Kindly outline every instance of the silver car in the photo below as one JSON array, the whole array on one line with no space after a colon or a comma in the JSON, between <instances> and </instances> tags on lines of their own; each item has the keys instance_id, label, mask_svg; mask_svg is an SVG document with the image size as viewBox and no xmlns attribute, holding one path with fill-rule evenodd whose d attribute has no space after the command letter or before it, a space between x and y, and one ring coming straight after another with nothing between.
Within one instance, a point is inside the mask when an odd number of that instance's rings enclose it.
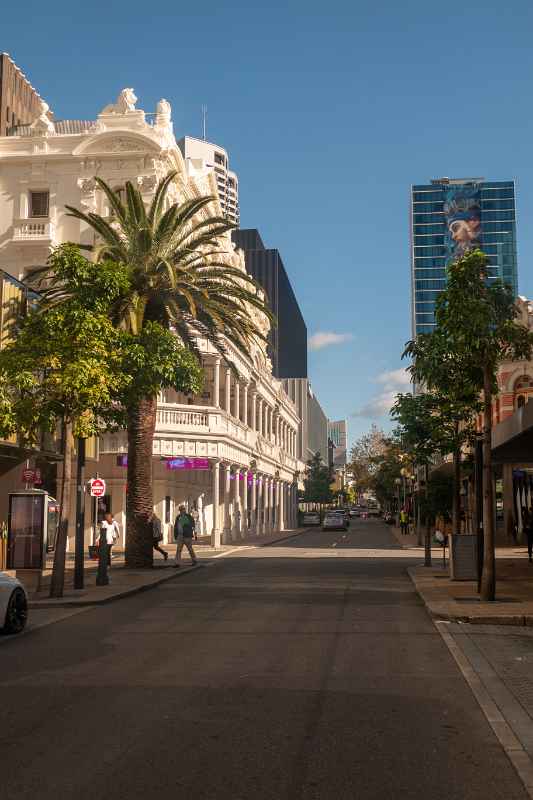
<instances>
[{"instance_id":1,"label":"silver car","mask_svg":"<svg viewBox=\"0 0 533 800\"><path fill-rule=\"evenodd\" d=\"M322 531L331 530L341 530L346 531L348 526L344 513L340 513L337 511L327 511L322 524Z\"/></svg>"},{"instance_id":2,"label":"silver car","mask_svg":"<svg viewBox=\"0 0 533 800\"><path fill-rule=\"evenodd\" d=\"M0 571L0 630L5 634L14 634L22 632L26 625L28 614L28 600L26 592L23 586L19 580L5 573Z\"/></svg>"}]
</instances>

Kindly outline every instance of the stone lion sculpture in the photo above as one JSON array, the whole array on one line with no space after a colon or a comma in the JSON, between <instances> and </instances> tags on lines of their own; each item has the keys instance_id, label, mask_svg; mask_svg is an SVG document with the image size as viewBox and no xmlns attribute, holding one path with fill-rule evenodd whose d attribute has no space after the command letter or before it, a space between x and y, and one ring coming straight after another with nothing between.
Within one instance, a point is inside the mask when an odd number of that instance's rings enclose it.
<instances>
[{"instance_id":1,"label":"stone lion sculpture","mask_svg":"<svg viewBox=\"0 0 533 800\"><path fill-rule=\"evenodd\" d=\"M135 105L138 99L135 94L133 88L124 88L120 93L115 104L109 104L102 110L101 114L125 114L136 111Z\"/></svg>"}]
</instances>

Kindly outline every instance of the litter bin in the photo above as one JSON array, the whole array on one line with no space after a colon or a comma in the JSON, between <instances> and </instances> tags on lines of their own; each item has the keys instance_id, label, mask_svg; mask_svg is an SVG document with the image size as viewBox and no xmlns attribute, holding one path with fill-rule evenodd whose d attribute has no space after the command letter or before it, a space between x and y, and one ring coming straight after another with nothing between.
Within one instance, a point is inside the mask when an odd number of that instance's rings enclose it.
<instances>
[{"instance_id":1,"label":"litter bin","mask_svg":"<svg viewBox=\"0 0 533 800\"><path fill-rule=\"evenodd\" d=\"M478 576L477 541L477 536L474 534L453 534L450 538L450 576L452 580L477 580Z\"/></svg>"}]
</instances>

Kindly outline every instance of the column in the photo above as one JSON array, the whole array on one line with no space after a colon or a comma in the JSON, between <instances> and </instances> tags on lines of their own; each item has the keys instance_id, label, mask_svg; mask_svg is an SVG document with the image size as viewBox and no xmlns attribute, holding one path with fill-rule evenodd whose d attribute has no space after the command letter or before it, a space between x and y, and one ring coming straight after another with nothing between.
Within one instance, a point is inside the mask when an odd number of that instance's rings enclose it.
<instances>
[{"instance_id":1,"label":"column","mask_svg":"<svg viewBox=\"0 0 533 800\"><path fill-rule=\"evenodd\" d=\"M213 400L213 404L216 408L220 408L220 358L216 358L214 364L214 389L213 391L214 395Z\"/></svg>"},{"instance_id":2,"label":"column","mask_svg":"<svg viewBox=\"0 0 533 800\"><path fill-rule=\"evenodd\" d=\"M232 413L231 412L231 371L229 367L226 368L225 385L225 409L228 414Z\"/></svg>"},{"instance_id":3,"label":"column","mask_svg":"<svg viewBox=\"0 0 533 800\"><path fill-rule=\"evenodd\" d=\"M251 395L250 423L250 426L253 431L257 431L257 392L253 391Z\"/></svg>"},{"instance_id":4,"label":"column","mask_svg":"<svg viewBox=\"0 0 533 800\"><path fill-rule=\"evenodd\" d=\"M279 414L278 415L276 421L276 441L277 445L281 445L281 418Z\"/></svg>"},{"instance_id":5,"label":"column","mask_svg":"<svg viewBox=\"0 0 533 800\"><path fill-rule=\"evenodd\" d=\"M263 532L264 520L264 509L263 505L264 501L264 476L256 475L257 485L257 497L256 520L256 535L261 536Z\"/></svg>"},{"instance_id":6,"label":"column","mask_svg":"<svg viewBox=\"0 0 533 800\"><path fill-rule=\"evenodd\" d=\"M224 509L224 530L223 537L224 543L230 542L231 536L231 524L230 503L231 481L231 464L225 464L224 467L225 471L224 478L224 495L223 499Z\"/></svg>"},{"instance_id":7,"label":"column","mask_svg":"<svg viewBox=\"0 0 533 800\"><path fill-rule=\"evenodd\" d=\"M243 424L248 427L248 383L245 383L243 389L244 387L243 398Z\"/></svg>"},{"instance_id":8,"label":"column","mask_svg":"<svg viewBox=\"0 0 533 800\"><path fill-rule=\"evenodd\" d=\"M221 544L220 506L220 465L219 461L215 461L212 466L212 494L213 516L213 524L211 536L211 545L215 548L219 548Z\"/></svg>"},{"instance_id":9,"label":"column","mask_svg":"<svg viewBox=\"0 0 533 800\"><path fill-rule=\"evenodd\" d=\"M268 432L267 437L270 442L272 439L272 435L273 409L269 406L267 406L267 426Z\"/></svg>"},{"instance_id":10,"label":"column","mask_svg":"<svg viewBox=\"0 0 533 800\"><path fill-rule=\"evenodd\" d=\"M240 537L241 527L241 513L240 492L241 472L239 469L235 469L233 475L233 510L232 539L238 541Z\"/></svg>"},{"instance_id":11,"label":"column","mask_svg":"<svg viewBox=\"0 0 533 800\"><path fill-rule=\"evenodd\" d=\"M257 536L257 475L252 472L251 493L251 503L250 528Z\"/></svg>"},{"instance_id":12,"label":"column","mask_svg":"<svg viewBox=\"0 0 533 800\"><path fill-rule=\"evenodd\" d=\"M278 517L278 528L280 532L285 530L285 496L286 486L285 482L281 481L277 483L279 488Z\"/></svg>"},{"instance_id":13,"label":"column","mask_svg":"<svg viewBox=\"0 0 533 800\"><path fill-rule=\"evenodd\" d=\"M270 527L269 507L270 491L270 478L266 476L263 476L263 534L268 535Z\"/></svg>"},{"instance_id":14,"label":"column","mask_svg":"<svg viewBox=\"0 0 533 800\"><path fill-rule=\"evenodd\" d=\"M243 470L243 485L242 506L241 529L242 536L243 538L247 535L248 531L248 481L250 473L248 469Z\"/></svg>"},{"instance_id":15,"label":"column","mask_svg":"<svg viewBox=\"0 0 533 800\"><path fill-rule=\"evenodd\" d=\"M258 400L258 432L262 437L263 433L263 401L261 397L259 397Z\"/></svg>"},{"instance_id":16,"label":"column","mask_svg":"<svg viewBox=\"0 0 533 800\"><path fill-rule=\"evenodd\" d=\"M237 420L241 419L240 418L240 381L237 379L235 379L235 385L234 408L234 415Z\"/></svg>"}]
</instances>

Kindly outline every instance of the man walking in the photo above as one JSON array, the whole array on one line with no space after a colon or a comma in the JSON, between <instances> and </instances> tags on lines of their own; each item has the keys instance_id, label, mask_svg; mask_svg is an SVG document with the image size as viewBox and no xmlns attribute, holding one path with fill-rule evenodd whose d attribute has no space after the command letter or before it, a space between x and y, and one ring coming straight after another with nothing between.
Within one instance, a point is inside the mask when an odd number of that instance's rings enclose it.
<instances>
[{"instance_id":1,"label":"man walking","mask_svg":"<svg viewBox=\"0 0 533 800\"><path fill-rule=\"evenodd\" d=\"M177 543L176 554L174 567L178 569L181 565L181 554L184 544L189 552L193 566L197 564L197 559L192 545L192 541L195 529L195 523L192 516L188 514L184 505L179 505L179 513L175 521L174 530L174 537Z\"/></svg>"},{"instance_id":2,"label":"man walking","mask_svg":"<svg viewBox=\"0 0 533 800\"><path fill-rule=\"evenodd\" d=\"M153 512L151 520L153 543L153 549L157 551L163 555L165 562L168 558L168 553L160 546L160 542L163 540L162 525L161 521L157 515Z\"/></svg>"},{"instance_id":3,"label":"man walking","mask_svg":"<svg viewBox=\"0 0 533 800\"><path fill-rule=\"evenodd\" d=\"M402 535L407 535L408 531L408 516L406 510L402 509L400 512L400 527Z\"/></svg>"}]
</instances>

